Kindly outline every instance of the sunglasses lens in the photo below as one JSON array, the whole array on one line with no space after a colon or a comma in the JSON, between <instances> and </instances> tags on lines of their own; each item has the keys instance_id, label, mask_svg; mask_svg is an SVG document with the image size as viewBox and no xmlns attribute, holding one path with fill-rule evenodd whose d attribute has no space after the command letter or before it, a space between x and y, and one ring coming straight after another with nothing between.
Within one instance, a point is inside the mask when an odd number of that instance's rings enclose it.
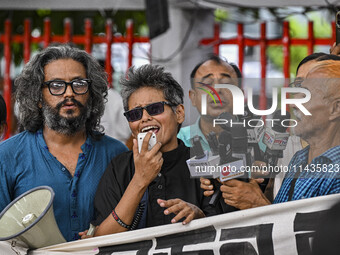
<instances>
[{"instance_id":1,"label":"sunglasses lens","mask_svg":"<svg viewBox=\"0 0 340 255\"><path fill-rule=\"evenodd\" d=\"M151 116L157 115L163 113L164 111L164 106L165 102L157 102L140 108L136 108L126 112L124 114L129 122L131 122L136 121L141 119L143 115L143 109L146 109L147 113Z\"/></svg>"},{"instance_id":2,"label":"sunglasses lens","mask_svg":"<svg viewBox=\"0 0 340 255\"><path fill-rule=\"evenodd\" d=\"M151 104L146 107L146 109L149 115L151 115L151 116L160 114L164 112L164 104L161 102L156 102L158 103Z\"/></svg>"},{"instance_id":3,"label":"sunglasses lens","mask_svg":"<svg viewBox=\"0 0 340 255\"><path fill-rule=\"evenodd\" d=\"M142 118L142 113L143 113L142 111L144 110L140 109L134 109L132 110L131 110L125 113L125 115L128 121L131 122L136 121Z\"/></svg>"}]
</instances>

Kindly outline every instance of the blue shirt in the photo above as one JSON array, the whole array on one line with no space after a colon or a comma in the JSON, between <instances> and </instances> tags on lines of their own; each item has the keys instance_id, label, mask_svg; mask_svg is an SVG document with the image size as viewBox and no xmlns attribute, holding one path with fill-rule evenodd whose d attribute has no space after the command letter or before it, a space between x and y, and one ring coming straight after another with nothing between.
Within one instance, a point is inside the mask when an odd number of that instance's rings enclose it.
<instances>
[{"instance_id":1,"label":"blue shirt","mask_svg":"<svg viewBox=\"0 0 340 255\"><path fill-rule=\"evenodd\" d=\"M289 171L287 173L280 189L273 203L278 203L287 202L290 188L294 177L297 178L294 189L292 200L296 200L326 195L331 194L340 193L340 171L339 167L340 163L340 146L333 147L321 155L313 159L309 165L308 160L309 146L302 150L298 151L293 157L288 167Z\"/></svg>"},{"instance_id":2,"label":"blue shirt","mask_svg":"<svg viewBox=\"0 0 340 255\"><path fill-rule=\"evenodd\" d=\"M79 154L78 160L74 176L72 177L68 170L50 153L43 137L42 129L35 133L25 131L5 141L0 144L0 211L2 211L10 202L23 193L35 187L45 185L49 186L54 190L55 194L53 205L55 218L61 232L67 241L79 239L78 232L88 229L90 221L94 219L94 207L93 203L96 190L100 179L111 159L128 149L120 142L107 136L103 136L98 142L89 136L86 141L81 147L83 153Z\"/></svg>"},{"instance_id":3,"label":"blue shirt","mask_svg":"<svg viewBox=\"0 0 340 255\"><path fill-rule=\"evenodd\" d=\"M209 151L210 151L210 147L206 138L202 132L199 125L200 121L200 118L198 118L196 122L192 125L181 128L177 136L180 139L184 142L185 146L190 147L192 147L191 138L192 138L197 135L201 137L201 144L204 151L208 150Z\"/></svg>"}]
</instances>

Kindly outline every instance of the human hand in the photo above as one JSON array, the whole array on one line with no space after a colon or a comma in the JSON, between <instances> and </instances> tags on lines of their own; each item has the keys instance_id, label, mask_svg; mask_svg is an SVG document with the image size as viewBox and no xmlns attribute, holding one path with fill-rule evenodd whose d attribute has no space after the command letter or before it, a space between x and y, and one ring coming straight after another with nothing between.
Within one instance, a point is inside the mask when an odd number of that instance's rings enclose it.
<instances>
[{"instance_id":1,"label":"human hand","mask_svg":"<svg viewBox=\"0 0 340 255\"><path fill-rule=\"evenodd\" d=\"M336 45L336 42L334 42L334 43L331 47L329 51L331 53L329 54L336 55L340 55L340 43Z\"/></svg>"},{"instance_id":2,"label":"human hand","mask_svg":"<svg viewBox=\"0 0 340 255\"><path fill-rule=\"evenodd\" d=\"M202 177L200 179L201 186L200 184L201 189L205 190L203 194L204 194L204 196L208 197L214 194L214 187L210 180Z\"/></svg>"},{"instance_id":3,"label":"human hand","mask_svg":"<svg viewBox=\"0 0 340 255\"><path fill-rule=\"evenodd\" d=\"M86 231L80 232L78 233L80 237L80 239L86 239L94 237L94 235L87 235L88 231L89 230L84 230Z\"/></svg>"},{"instance_id":4,"label":"human hand","mask_svg":"<svg viewBox=\"0 0 340 255\"><path fill-rule=\"evenodd\" d=\"M149 151L148 148L149 141L152 134L152 132L148 132L143 141L142 146L140 153L138 151L138 147L136 139L133 139L133 155L135 167L135 175L138 179L139 182L147 186L155 179L157 175L160 171L163 163L162 153L160 152L161 144L160 142L157 142L155 146Z\"/></svg>"},{"instance_id":5,"label":"human hand","mask_svg":"<svg viewBox=\"0 0 340 255\"><path fill-rule=\"evenodd\" d=\"M187 224L193 220L194 219L202 218L205 217L205 216L202 210L196 206L180 199L171 199L167 200L157 199L157 203L162 207L167 208L164 212L165 216L171 213L177 214L176 215L171 221L171 223L175 223L179 221L180 219L185 218L185 219L182 223L183 225Z\"/></svg>"},{"instance_id":6,"label":"human hand","mask_svg":"<svg viewBox=\"0 0 340 255\"><path fill-rule=\"evenodd\" d=\"M265 197L260 188L258 184L264 181L263 179L259 180L252 179L248 182L244 182L239 180L234 179L223 182L223 185L221 185L220 189L225 202L227 204L242 210L245 209L253 208L270 204L269 200Z\"/></svg>"},{"instance_id":7,"label":"human hand","mask_svg":"<svg viewBox=\"0 0 340 255\"><path fill-rule=\"evenodd\" d=\"M266 163L262 161L256 161L251 165L253 166L251 170L251 177L254 179L266 177L269 175L269 171L264 170L263 167L264 166L266 166Z\"/></svg>"}]
</instances>

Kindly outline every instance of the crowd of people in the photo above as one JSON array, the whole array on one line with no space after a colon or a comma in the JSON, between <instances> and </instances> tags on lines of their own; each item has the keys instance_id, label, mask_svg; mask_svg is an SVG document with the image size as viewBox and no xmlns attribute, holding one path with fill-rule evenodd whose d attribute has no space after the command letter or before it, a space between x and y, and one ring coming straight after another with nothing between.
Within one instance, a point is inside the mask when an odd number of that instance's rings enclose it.
<instances>
[{"instance_id":1,"label":"crowd of people","mask_svg":"<svg viewBox=\"0 0 340 255\"><path fill-rule=\"evenodd\" d=\"M178 222L188 224L195 219L229 212L231 207L240 210L331 194L340 193L340 180L338 174L330 171L319 173L293 170L319 164L328 170L340 161L340 92L339 88L340 68L339 45L331 48L333 54L315 53L303 59L298 67L293 86L307 89L312 96L304 106L312 115L304 115L298 107L292 109L296 119L295 135L289 138L287 149L283 153L282 161L289 162L290 171L271 179L265 191L259 187L267 173L247 181L236 179L223 182L219 189L223 193L218 206L209 205L211 195L215 192L216 186L207 178L191 178L186 162L190 157L192 136L199 136L204 150L210 150L207 138L212 131L218 135L223 129L212 124L212 120L224 112L233 113L233 96L227 89L217 89L221 105L208 101L205 115L201 115L192 126L181 127L185 117L183 102L184 93L182 87L163 67L155 65L145 65L138 68L131 67L126 76L121 79L121 94L124 113L133 138L132 151L119 141L106 135L101 122L107 96L107 81L105 71L95 58L83 51L68 45L48 46L32 58L15 80L18 121L23 131L0 143L0 212L17 197L32 188L43 185L51 186L55 192L54 211L56 221L64 237L68 241ZM223 83L230 84L242 88L242 75L237 66L216 56L210 56L194 67L190 76L191 86L189 97L193 106L201 113L202 95L205 87ZM6 131L6 105L0 96L0 133ZM147 132L140 149L136 139L140 132ZM157 136L157 142L149 151L148 144L153 133ZM90 223L96 227L94 233L87 234ZM120 128L119 123L110 123L111 127ZM296 94L297 99L303 95ZM266 162L256 162L260 165Z\"/></svg>"}]
</instances>

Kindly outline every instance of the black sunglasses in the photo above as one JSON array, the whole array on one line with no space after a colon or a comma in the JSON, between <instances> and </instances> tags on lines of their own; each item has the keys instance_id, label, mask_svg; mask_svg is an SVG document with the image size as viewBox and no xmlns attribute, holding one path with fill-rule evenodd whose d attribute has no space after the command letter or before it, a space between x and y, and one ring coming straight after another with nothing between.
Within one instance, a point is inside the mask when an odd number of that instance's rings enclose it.
<instances>
[{"instance_id":1,"label":"black sunglasses","mask_svg":"<svg viewBox=\"0 0 340 255\"><path fill-rule=\"evenodd\" d=\"M162 101L160 102L158 102L150 104L144 107L138 107L128 111L124 112L124 116L126 117L129 122L133 122L141 119L143 115L143 110L145 109L150 116L154 116L160 114L164 112L164 105L174 106L174 105L168 102Z\"/></svg>"}]
</instances>

